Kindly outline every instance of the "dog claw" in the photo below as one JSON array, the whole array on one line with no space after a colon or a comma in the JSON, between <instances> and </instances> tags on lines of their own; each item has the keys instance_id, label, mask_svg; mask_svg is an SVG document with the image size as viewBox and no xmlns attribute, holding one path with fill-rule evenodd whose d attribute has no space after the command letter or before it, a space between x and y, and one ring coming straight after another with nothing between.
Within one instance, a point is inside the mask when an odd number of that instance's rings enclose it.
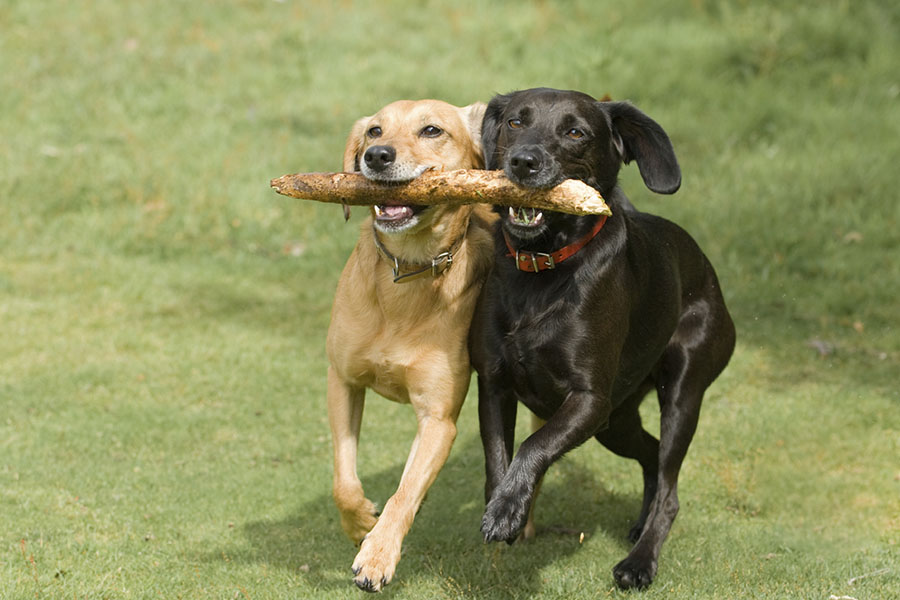
<instances>
[{"instance_id":1,"label":"dog claw","mask_svg":"<svg viewBox=\"0 0 900 600\"><path fill-rule=\"evenodd\" d=\"M510 544L514 542L526 524L528 515L528 504L531 498L531 492L526 490L505 494L496 493L486 507L482 520L481 529L486 542L504 541Z\"/></svg>"},{"instance_id":2,"label":"dog claw","mask_svg":"<svg viewBox=\"0 0 900 600\"><path fill-rule=\"evenodd\" d=\"M514 543L518 535L518 531L499 524L495 524L490 526L483 522L482 527L482 531L484 538L484 542L488 543L504 541L508 544Z\"/></svg>"},{"instance_id":3,"label":"dog claw","mask_svg":"<svg viewBox=\"0 0 900 600\"><path fill-rule=\"evenodd\" d=\"M385 577L382 577L379 584L377 586L375 581L371 580L366 576L362 581L355 580L357 587L362 590L371 593L375 593L380 592L383 588L388 583Z\"/></svg>"},{"instance_id":4,"label":"dog claw","mask_svg":"<svg viewBox=\"0 0 900 600\"><path fill-rule=\"evenodd\" d=\"M652 583L656 570L656 561L651 561L648 563L642 564L634 559L626 558L613 568L613 573L617 586L621 589L632 589L630 588L642 589L646 588Z\"/></svg>"},{"instance_id":5,"label":"dog claw","mask_svg":"<svg viewBox=\"0 0 900 600\"><path fill-rule=\"evenodd\" d=\"M356 585L362 590L368 592L374 592L376 591L373 586L371 581L367 578L365 578L361 581L356 581Z\"/></svg>"}]
</instances>

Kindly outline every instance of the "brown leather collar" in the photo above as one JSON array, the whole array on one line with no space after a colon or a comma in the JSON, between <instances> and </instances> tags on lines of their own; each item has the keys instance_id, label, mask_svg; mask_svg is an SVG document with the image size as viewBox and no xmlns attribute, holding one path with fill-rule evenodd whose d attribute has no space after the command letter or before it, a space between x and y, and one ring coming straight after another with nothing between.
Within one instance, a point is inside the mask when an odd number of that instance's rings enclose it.
<instances>
[{"instance_id":1,"label":"brown leather collar","mask_svg":"<svg viewBox=\"0 0 900 600\"><path fill-rule=\"evenodd\" d=\"M447 251L439 253L427 264L408 263L399 259L391 254L380 240L378 233L373 224L373 235L376 248L381 256L392 263L393 283L404 283L427 276L437 277L447 271L453 265L453 256L459 249L466 234L461 235L450 247Z\"/></svg>"},{"instance_id":2,"label":"brown leather collar","mask_svg":"<svg viewBox=\"0 0 900 600\"><path fill-rule=\"evenodd\" d=\"M533 252L514 249L506 231L504 230L504 237L509 252L506 256L515 258L515 265L518 270L528 272L537 272L545 270L554 269L558 263L562 262L575 254L580 250L598 234L605 224L607 219L607 215L602 215L588 234L571 244L550 253Z\"/></svg>"}]
</instances>

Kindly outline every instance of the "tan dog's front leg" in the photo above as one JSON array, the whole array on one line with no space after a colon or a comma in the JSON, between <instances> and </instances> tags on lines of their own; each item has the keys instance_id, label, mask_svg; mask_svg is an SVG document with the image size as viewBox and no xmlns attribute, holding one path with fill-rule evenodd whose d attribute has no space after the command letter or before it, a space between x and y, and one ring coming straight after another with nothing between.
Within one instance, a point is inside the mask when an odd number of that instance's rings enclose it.
<instances>
[{"instance_id":1,"label":"tan dog's front leg","mask_svg":"<svg viewBox=\"0 0 900 600\"><path fill-rule=\"evenodd\" d=\"M341 515L341 525L348 537L358 545L374 526L377 520L377 512L373 503L365 497L357 472L357 449L365 398L365 388L353 387L342 381L333 368L329 366L327 401L334 453L334 465L333 496Z\"/></svg>"},{"instance_id":2,"label":"tan dog's front leg","mask_svg":"<svg viewBox=\"0 0 900 600\"><path fill-rule=\"evenodd\" d=\"M426 416L419 418L418 431L398 489L386 504L377 524L363 541L361 548L353 564L356 585L367 591L378 591L391 581L401 553L402 543L412 524L415 515L427 491L446 461L456 435L455 415L442 417Z\"/></svg>"}]
</instances>

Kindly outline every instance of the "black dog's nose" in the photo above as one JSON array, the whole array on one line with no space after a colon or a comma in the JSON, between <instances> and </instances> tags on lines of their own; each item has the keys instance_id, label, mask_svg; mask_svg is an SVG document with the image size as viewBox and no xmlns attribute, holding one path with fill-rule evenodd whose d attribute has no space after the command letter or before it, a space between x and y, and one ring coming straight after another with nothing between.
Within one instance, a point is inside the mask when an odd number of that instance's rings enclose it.
<instances>
[{"instance_id":1,"label":"black dog's nose","mask_svg":"<svg viewBox=\"0 0 900 600\"><path fill-rule=\"evenodd\" d=\"M373 170L379 172L384 170L396 160L396 152L394 148L390 146L379 145L373 146L367 149L364 154L364 160L367 166Z\"/></svg>"},{"instance_id":2,"label":"black dog's nose","mask_svg":"<svg viewBox=\"0 0 900 600\"><path fill-rule=\"evenodd\" d=\"M541 170L543 163L540 153L532 149L523 149L517 151L510 156L509 161L509 165L512 172L515 176L521 179L525 179Z\"/></svg>"}]
</instances>

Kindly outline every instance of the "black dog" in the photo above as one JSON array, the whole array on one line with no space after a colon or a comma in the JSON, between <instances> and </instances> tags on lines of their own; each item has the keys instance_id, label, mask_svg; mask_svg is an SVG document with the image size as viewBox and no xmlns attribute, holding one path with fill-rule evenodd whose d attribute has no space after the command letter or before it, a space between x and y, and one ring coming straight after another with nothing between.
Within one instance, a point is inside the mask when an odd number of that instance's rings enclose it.
<instances>
[{"instance_id":1,"label":"black dog","mask_svg":"<svg viewBox=\"0 0 900 600\"><path fill-rule=\"evenodd\" d=\"M673 193L680 187L681 173L668 136L659 125L629 103L597 101L579 92L537 89L496 96L487 107L481 134L488 169L502 169L513 182L526 187L547 188L574 177L598 189L612 209L612 217L580 216L530 209L499 208L503 223L496 235L496 264L485 285L470 334L471 358L478 375L481 434L486 456L486 508L481 527L486 541L513 541L525 525L539 482L551 463L593 436L615 454L638 460L643 470L644 494L640 515L629 536L636 545L612 571L620 588L646 587L655 576L659 551L678 510L677 477L696 427L704 391L725 367L734 349L735 332L711 264L688 234L668 220L635 211L616 183L621 164L636 160L646 186L659 193ZM547 421L512 455L517 400ZM661 411L660 442L642 428L638 407L644 396L655 387Z\"/></svg>"}]
</instances>

